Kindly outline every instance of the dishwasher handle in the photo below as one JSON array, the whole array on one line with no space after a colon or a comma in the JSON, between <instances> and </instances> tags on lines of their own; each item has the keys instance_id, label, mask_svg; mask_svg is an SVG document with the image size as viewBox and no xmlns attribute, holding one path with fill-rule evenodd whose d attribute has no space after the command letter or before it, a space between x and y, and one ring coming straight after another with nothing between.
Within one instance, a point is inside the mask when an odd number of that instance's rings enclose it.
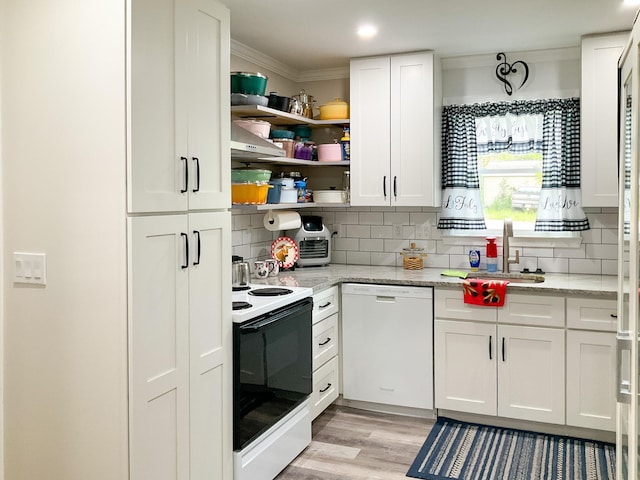
<instances>
[{"instance_id":1,"label":"dishwasher handle","mask_svg":"<svg viewBox=\"0 0 640 480\"><path fill-rule=\"evenodd\" d=\"M376 302L387 303L395 303L396 301L396 297L392 296L380 295L376 295Z\"/></svg>"}]
</instances>

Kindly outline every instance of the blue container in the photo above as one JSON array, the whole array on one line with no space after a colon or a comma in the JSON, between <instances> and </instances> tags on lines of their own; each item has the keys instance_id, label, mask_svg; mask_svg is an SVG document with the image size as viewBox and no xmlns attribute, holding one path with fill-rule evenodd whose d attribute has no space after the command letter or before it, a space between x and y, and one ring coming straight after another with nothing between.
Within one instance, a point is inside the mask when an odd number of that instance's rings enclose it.
<instances>
[{"instance_id":1,"label":"blue container","mask_svg":"<svg viewBox=\"0 0 640 480\"><path fill-rule=\"evenodd\" d=\"M275 182L268 182L273 186L269 190L267 196L267 200L266 200L268 204L275 204L280 203L282 184Z\"/></svg>"}]
</instances>

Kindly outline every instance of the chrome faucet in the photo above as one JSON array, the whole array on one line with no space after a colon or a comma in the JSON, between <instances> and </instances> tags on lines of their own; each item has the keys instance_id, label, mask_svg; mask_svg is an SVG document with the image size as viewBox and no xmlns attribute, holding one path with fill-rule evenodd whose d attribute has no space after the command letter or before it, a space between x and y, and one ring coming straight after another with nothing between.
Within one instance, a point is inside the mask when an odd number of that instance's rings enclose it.
<instances>
[{"instance_id":1,"label":"chrome faucet","mask_svg":"<svg viewBox=\"0 0 640 480\"><path fill-rule=\"evenodd\" d=\"M516 249L515 254L515 258L509 258L510 250L510 238L513 237L513 230L512 219L504 219L503 234L503 262L502 269L503 273L509 273L509 265L519 263L519 250Z\"/></svg>"}]
</instances>

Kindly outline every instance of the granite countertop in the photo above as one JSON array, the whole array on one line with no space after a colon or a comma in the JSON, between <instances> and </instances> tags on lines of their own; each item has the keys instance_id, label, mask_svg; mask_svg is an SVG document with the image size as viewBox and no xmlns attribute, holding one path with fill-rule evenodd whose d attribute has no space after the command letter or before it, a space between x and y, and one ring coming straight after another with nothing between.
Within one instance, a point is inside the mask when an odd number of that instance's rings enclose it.
<instances>
[{"instance_id":1,"label":"granite countertop","mask_svg":"<svg viewBox=\"0 0 640 480\"><path fill-rule=\"evenodd\" d=\"M314 292L345 282L422 286L451 287L459 286L462 281L458 278L441 276L443 269L428 268L421 270L406 270L400 267L368 266L333 264L329 266L298 268L294 271L281 271L278 276L262 280L252 279L252 283L262 284L299 286L313 288ZM617 276L608 275L556 274L545 274L545 281L541 283L509 283L508 290L514 293L537 292L547 294L578 295L615 299L617 295ZM473 272L481 278L483 272Z\"/></svg>"}]
</instances>

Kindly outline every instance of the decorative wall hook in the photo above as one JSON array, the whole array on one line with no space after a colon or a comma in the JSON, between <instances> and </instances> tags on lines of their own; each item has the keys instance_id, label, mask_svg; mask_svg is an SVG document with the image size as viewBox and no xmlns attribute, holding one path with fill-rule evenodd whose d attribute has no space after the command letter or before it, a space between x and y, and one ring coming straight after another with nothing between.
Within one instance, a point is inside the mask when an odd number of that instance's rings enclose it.
<instances>
[{"instance_id":1,"label":"decorative wall hook","mask_svg":"<svg viewBox=\"0 0 640 480\"><path fill-rule=\"evenodd\" d=\"M518 70L514 67L519 63L524 69L524 74L522 82L518 89L522 87L527 82L529 74L529 66L523 61L516 61L511 64L507 62L505 54L502 52L497 54L496 58L498 61L505 60L497 65L496 70L496 75L499 80L504 83L505 92L510 96L513 92L513 85L507 80L507 76L518 72Z\"/></svg>"}]
</instances>

